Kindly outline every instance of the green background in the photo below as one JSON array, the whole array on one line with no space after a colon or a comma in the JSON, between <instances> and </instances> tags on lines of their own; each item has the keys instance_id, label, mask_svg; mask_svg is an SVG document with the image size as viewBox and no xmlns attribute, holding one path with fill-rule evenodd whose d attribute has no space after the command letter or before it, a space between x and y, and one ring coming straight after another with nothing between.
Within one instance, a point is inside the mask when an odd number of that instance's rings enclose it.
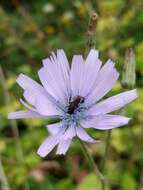
<instances>
[{"instance_id":1,"label":"green background","mask_svg":"<svg viewBox=\"0 0 143 190\"><path fill-rule=\"evenodd\" d=\"M37 119L26 119L10 122L7 118L7 114L12 111L23 109L18 100L22 96L22 91L15 81L17 77L21 72L28 75L32 78L38 80L37 71L41 66L41 60L49 55L51 51L54 51L59 48L64 48L70 62L73 54L84 53L87 40L86 32L90 15L94 11L98 12L99 18L97 26L95 39L96 47L100 52L100 57L104 63L109 58L115 61L118 71L122 74L124 62L124 56L126 48L133 47L136 57L136 87L138 91L139 98L124 109L122 113L127 116L133 118L128 126L112 130L111 143L107 159L106 169L104 173L106 177L106 190L141 190L143 187L143 87L143 0L107 0L85 1L77 0L73 1L59 0L48 1L44 0L9 0L11 1L0 0L0 65L1 69L0 78L0 159L8 182L11 190L96 190L100 189L99 181L90 169L82 151L78 141L74 140L66 156L56 156L54 150L48 157L41 159L36 153L38 147L43 140L47 137L48 133L45 126L48 121ZM97 145L88 145L96 162L100 167L102 162L107 134L107 131L93 131L89 131L94 137L104 142ZM119 80L110 94L114 94L123 91ZM0 189L6 190L1 183L0 184Z\"/></svg>"}]
</instances>

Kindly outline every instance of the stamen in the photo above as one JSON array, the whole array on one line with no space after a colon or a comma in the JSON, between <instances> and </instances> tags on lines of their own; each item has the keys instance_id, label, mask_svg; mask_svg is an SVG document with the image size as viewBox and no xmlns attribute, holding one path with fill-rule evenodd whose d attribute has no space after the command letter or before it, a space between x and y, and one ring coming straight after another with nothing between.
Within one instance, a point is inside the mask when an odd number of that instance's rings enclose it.
<instances>
[{"instance_id":1,"label":"stamen","mask_svg":"<svg viewBox=\"0 0 143 190\"><path fill-rule=\"evenodd\" d=\"M79 96L75 96L73 99L73 101L69 102L68 113L69 114L73 114L76 109L78 108L79 104L85 103L84 102L85 98L81 96L77 95Z\"/></svg>"}]
</instances>

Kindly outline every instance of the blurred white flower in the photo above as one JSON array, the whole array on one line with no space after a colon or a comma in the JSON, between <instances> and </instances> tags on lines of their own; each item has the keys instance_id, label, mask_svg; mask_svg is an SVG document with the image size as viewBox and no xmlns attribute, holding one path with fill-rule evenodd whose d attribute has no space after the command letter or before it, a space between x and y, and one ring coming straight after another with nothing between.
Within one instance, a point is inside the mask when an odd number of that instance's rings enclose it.
<instances>
[{"instance_id":1,"label":"blurred white flower","mask_svg":"<svg viewBox=\"0 0 143 190\"><path fill-rule=\"evenodd\" d=\"M43 7L42 10L43 12L47 14L47 13L51 13L55 11L55 9L54 5L50 3L46 3Z\"/></svg>"}]
</instances>

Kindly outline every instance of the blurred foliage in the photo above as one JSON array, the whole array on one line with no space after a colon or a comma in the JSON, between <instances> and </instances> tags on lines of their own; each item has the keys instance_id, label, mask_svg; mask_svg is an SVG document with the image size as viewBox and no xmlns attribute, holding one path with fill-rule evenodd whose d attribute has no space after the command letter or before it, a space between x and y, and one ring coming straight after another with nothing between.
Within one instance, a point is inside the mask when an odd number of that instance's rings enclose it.
<instances>
[{"instance_id":1,"label":"blurred foliage","mask_svg":"<svg viewBox=\"0 0 143 190\"><path fill-rule=\"evenodd\" d=\"M106 172L107 189L118 190L134 190L143 188L143 134L142 130L143 122L143 87L143 33L143 0L118 0L114 1L106 0L96 0L92 1L88 0L76 0L72 1L60 0L53 0L49 1L43 0L38 1L30 0L12 0L8 1L2 0L0 2L0 65L2 68L4 76L0 75L0 150L1 158L6 176L12 190L88 190L99 189L99 185L97 179L89 170L88 164L82 153L81 148L78 142L74 141L70 149L65 157L59 156L59 157L52 153L46 159L41 159L36 153L37 148L47 135L47 132L44 126L50 121L37 119L27 119L11 122L7 120L7 112L18 110L22 108L17 100L21 96L22 92L15 82L16 77L22 72L38 80L36 72L41 66L41 60L58 48L64 48L70 61L73 53L84 53L86 44L86 34L89 17L94 10L98 13L99 17L95 39L96 43L96 47L100 50L100 58L104 61L111 57L116 63L118 70L122 73L125 49L131 47L135 50L136 58L136 67L137 79L136 83L140 98L138 100L126 107L124 111L126 115L133 118L129 125L119 129L113 130L111 141L110 153L107 159L108 161ZM98 145L89 145L97 165L100 165L104 151L105 143ZM105 141L107 133L93 130L93 136ZM111 94L115 94L122 90L118 82ZM20 138L17 137L17 127L18 127Z\"/></svg>"}]
</instances>

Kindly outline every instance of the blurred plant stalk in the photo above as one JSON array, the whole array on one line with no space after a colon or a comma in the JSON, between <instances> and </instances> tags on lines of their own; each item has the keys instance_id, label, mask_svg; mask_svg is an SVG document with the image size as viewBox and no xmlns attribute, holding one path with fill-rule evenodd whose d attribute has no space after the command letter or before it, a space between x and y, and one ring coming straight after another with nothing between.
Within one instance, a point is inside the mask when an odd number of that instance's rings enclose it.
<instances>
[{"instance_id":1,"label":"blurred plant stalk","mask_svg":"<svg viewBox=\"0 0 143 190\"><path fill-rule=\"evenodd\" d=\"M88 53L90 49L95 47L95 36L98 19L98 17L97 13L93 12L93 13L90 18L89 21L88 27L86 35L87 35L86 38L87 39L86 46L86 54Z\"/></svg>"},{"instance_id":2,"label":"blurred plant stalk","mask_svg":"<svg viewBox=\"0 0 143 190\"><path fill-rule=\"evenodd\" d=\"M16 120L9 120L10 125L13 135L13 136L15 140L16 151L16 155L18 163L23 164L24 162L23 152L22 150L19 134L19 132ZM2 67L1 65L0 67L0 81L4 95L4 101L6 106L9 106L10 104L10 96L6 86L6 82ZM29 190L29 186L28 183L25 183L24 186L24 190Z\"/></svg>"},{"instance_id":3,"label":"blurred plant stalk","mask_svg":"<svg viewBox=\"0 0 143 190\"><path fill-rule=\"evenodd\" d=\"M132 48L128 48L127 50L126 48L125 54L125 58L123 68L122 75L121 84L124 90L134 89L133 88L135 87L136 79L135 65L136 65L135 59L135 55L133 50ZM107 136L105 148L105 152L103 157L102 168L103 173L106 169L106 161L108 157L109 148L110 146L110 142L112 130L109 130L107 134ZM124 109L123 108L120 112L120 113L124 113Z\"/></svg>"},{"instance_id":4,"label":"blurred plant stalk","mask_svg":"<svg viewBox=\"0 0 143 190\"><path fill-rule=\"evenodd\" d=\"M0 156L0 184L2 185L0 185L2 189L3 190L10 190L9 184L7 178L5 174L4 169L1 158Z\"/></svg>"}]
</instances>

